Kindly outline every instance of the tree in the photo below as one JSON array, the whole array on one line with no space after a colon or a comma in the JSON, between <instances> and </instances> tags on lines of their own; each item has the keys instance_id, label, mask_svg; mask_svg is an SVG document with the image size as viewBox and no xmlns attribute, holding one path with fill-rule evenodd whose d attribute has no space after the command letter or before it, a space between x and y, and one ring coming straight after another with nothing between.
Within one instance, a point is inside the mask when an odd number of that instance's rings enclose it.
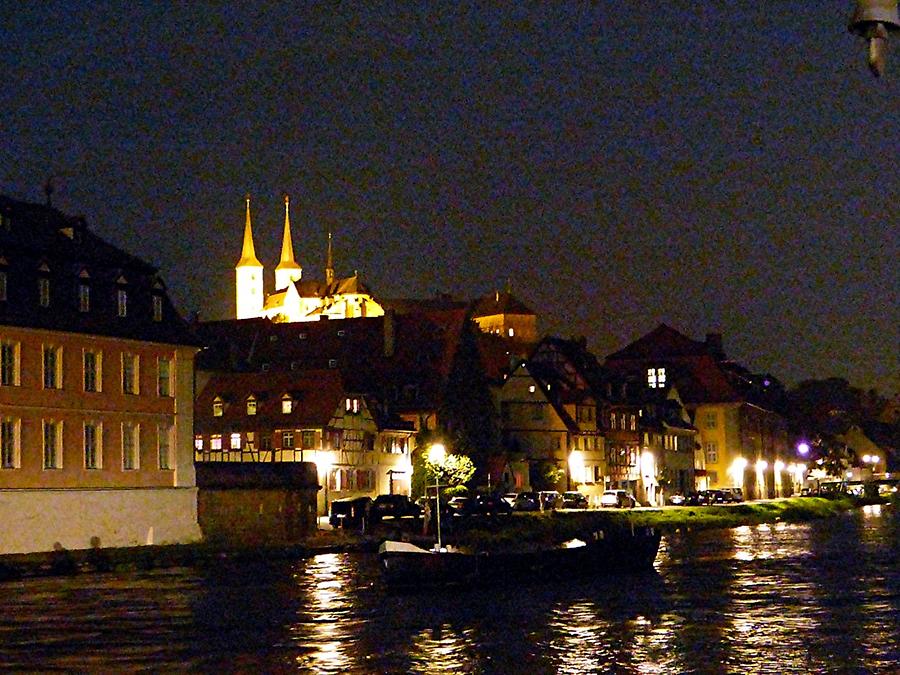
<instances>
[{"instance_id":1,"label":"tree","mask_svg":"<svg viewBox=\"0 0 900 675\"><path fill-rule=\"evenodd\" d=\"M446 456L442 465L431 464L427 456L427 452L418 452L414 458L413 465L413 478L411 487L414 495L424 495L427 487L433 487L437 481L442 485L442 494L454 495L466 492L466 484L471 480L475 473L475 467L471 459L465 455L451 454Z\"/></svg>"}]
</instances>

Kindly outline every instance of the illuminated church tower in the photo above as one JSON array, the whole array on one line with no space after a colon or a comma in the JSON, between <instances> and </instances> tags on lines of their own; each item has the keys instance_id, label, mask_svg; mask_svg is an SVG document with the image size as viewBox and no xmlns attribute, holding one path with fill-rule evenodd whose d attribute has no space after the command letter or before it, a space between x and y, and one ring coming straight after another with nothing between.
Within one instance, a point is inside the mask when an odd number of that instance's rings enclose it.
<instances>
[{"instance_id":1,"label":"illuminated church tower","mask_svg":"<svg viewBox=\"0 0 900 675\"><path fill-rule=\"evenodd\" d=\"M246 198L246 219L241 257L235 268L236 274L236 315L238 319L252 318L260 316L264 301L263 266L256 257L253 241L250 212L250 199L249 194Z\"/></svg>"},{"instance_id":2,"label":"illuminated church tower","mask_svg":"<svg viewBox=\"0 0 900 675\"><path fill-rule=\"evenodd\" d=\"M289 207L289 196L285 195L284 199L285 207L285 212L283 236L281 255L279 264L275 267L275 288L276 292L286 289L294 282L300 280L302 276L302 268L294 259L290 226Z\"/></svg>"}]
</instances>

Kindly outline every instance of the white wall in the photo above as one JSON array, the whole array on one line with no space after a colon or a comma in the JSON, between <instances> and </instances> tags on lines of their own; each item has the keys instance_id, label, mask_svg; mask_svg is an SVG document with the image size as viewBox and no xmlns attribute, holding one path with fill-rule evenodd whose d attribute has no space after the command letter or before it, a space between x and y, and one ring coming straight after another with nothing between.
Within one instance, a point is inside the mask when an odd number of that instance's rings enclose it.
<instances>
[{"instance_id":1,"label":"white wall","mask_svg":"<svg viewBox=\"0 0 900 675\"><path fill-rule=\"evenodd\" d=\"M50 551L56 541L68 549L88 549L93 536L98 536L102 547L123 547L153 544L187 543L200 540L201 533L197 520L197 488L94 489L36 489L0 490L0 554Z\"/></svg>"}]
</instances>

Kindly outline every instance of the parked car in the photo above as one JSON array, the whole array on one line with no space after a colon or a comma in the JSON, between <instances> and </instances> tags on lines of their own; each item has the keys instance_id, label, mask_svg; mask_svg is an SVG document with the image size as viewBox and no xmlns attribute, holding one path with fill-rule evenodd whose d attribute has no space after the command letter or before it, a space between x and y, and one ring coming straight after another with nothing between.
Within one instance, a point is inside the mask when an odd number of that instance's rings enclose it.
<instances>
[{"instance_id":1,"label":"parked car","mask_svg":"<svg viewBox=\"0 0 900 675\"><path fill-rule=\"evenodd\" d=\"M483 494L477 495L469 506L469 512L483 515L508 514L512 513L512 508L500 494L493 494Z\"/></svg>"},{"instance_id":2,"label":"parked car","mask_svg":"<svg viewBox=\"0 0 900 675\"><path fill-rule=\"evenodd\" d=\"M617 489L619 490L608 490L603 493L600 500L601 506L606 507L631 508L637 505L636 499L625 490Z\"/></svg>"},{"instance_id":3,"label":"parked car","mask_svg":"<svg viewBox=\"0 0 900 675\"><path fill-rule=\"evenodd\" d=\"M514 506L516 498L517 498L519 493L513 492L511 493L507 493L503 495L503 499L512 507Z\"/></svg>"},{"instance_id":4,"label":"parked car","mask_svg":"<svg viewBox=\"0 0 900 675\"><path fill-rule=\"evenodd\" d=\"M719 490L725 498L725 501L733 502L735 503L744 501L744 498L742 488L738 487L730 487L728 488L722 488Z\"/></svg>"},{"instance_id":5,"label":"parked car","mask_svg":"<svg viewBox=\"0 0 900 675\"><path fill-rule=\"evenodd\" d=\"M451 512L460 514L467 513L471 507L470 505L472 501L471 497L463 496L454 496L448 502L448 507Z\"/></svg>"},{"instance_id":6,"label":"parked car","mask_svg":"<svg viewBox=\"0 0 900 675\"><path fill-rule=\"evenodd\" d=\"M588 501L585 495L578 491L568 491L563 493L562 504L562 508L569 509L584 509L588 508Z\"/></svg>"},{"instance_id":7,"label":"parked car","mask_svg":"<svg viewBox=\"0 0 900 675\"><path fill-rule=\"evenodd\" d=\"M688 495L685 503L688 505L709 505L717 503L725 503L732 500L723 491L716 489L710 490L702 490Z\"/></svg>"},{"instance_id":8,"label":"parked car","mask_svg":"<svg viewBox=\"0 0 900 675\"><path fill-rule=\"evenodd\" d=\"M686 497L681 494L673 494L668 497L667 502L670 505L679 506L684 505L686 501Z\"/></svg>"},{"instance_id":9,"label":"parked car","mask_svg":"<svg viewBox=\"0 0 900 675\"><path fill-rule=\"evenodd\" d=\"M351 498L335 499L330 505L329 522L333 528L352 529L361 528L370 520L373 500L369 496Z\"/></svg>"},{"instance_id":10,"label":"parked car","mask_svg":"<svg viewBox=\"0 0 900 675\"><path fill-rule=\"evenodd\" d=\"M378 520L387 516L398 518L406 516L418 517L422 511L422 507L410 500L408 496L401 494L383 494L377 496L374 500L372 506L372 515L374 520Z\"/></svg>"},{"instance_id":11,"label":"parked car","mask_svg":"<svg viewBox=\"0 0 900 675\"><path fill-rule=\"evenodd\" d=\"M540 491L538 494L540 507L544 510L551 510L562 507L562 495L557 491Z\"/></svg>"},{"instance_id":12,"label":"parked car","mask_svg":"<svg viewBox=\"0 0 900 675\"><path fill-rule=\"evenodd\" d=\"M536 492L520 492L517 496L512 506L514 511L528 512L540 510L539 498Z\"/></svg>"}]
</instances>

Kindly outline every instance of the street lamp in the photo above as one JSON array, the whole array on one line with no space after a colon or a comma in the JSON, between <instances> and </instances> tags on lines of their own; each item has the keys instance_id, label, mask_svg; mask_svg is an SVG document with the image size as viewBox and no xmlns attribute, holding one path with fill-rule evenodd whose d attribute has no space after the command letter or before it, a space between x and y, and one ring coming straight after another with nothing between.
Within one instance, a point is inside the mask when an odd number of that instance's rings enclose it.
<instances>
[{"instance_id":1,"label":"street lamp","mask_svg":"<svg viewBox=\"0 0 900 675\"><path fill-rule=\"evenodd\" d=\"M889 33L900 30L900 15L898 15L898 0L857 0L855 9L850 21L849 30L862 37L868 41L868 65L873 74L877 77L881 76L885 69L887 53L887 42Z\"/></svg>"},{"instance_id":2,"label":"street lamp","mask_svg":"<svg viewBox=\"0 0 900 675\"><path fill-rule=\"evenodd\" d=\"M570 478L571 478L575 481L576 485L584 483L584 456L581 451L573 449L570 453L568 461L569 471ZM571 485L566 486L571 490Z\"/></svg>"},{"instance_id":3,"label":"street lamp","mask_svg":"<svg viewBox=\"0 0 900 675\"><path fill-rule=\"evenodd\" d=\"M446 450L443 444L439 443L433 443L428 450L428 461L435 467L442 468L444 462L446 457ZM436 514L437 536L437 551L440 552L442 548L441 541L440 501L439 494L439 473L435 469Z\"/></svg>"}]
</instances>

